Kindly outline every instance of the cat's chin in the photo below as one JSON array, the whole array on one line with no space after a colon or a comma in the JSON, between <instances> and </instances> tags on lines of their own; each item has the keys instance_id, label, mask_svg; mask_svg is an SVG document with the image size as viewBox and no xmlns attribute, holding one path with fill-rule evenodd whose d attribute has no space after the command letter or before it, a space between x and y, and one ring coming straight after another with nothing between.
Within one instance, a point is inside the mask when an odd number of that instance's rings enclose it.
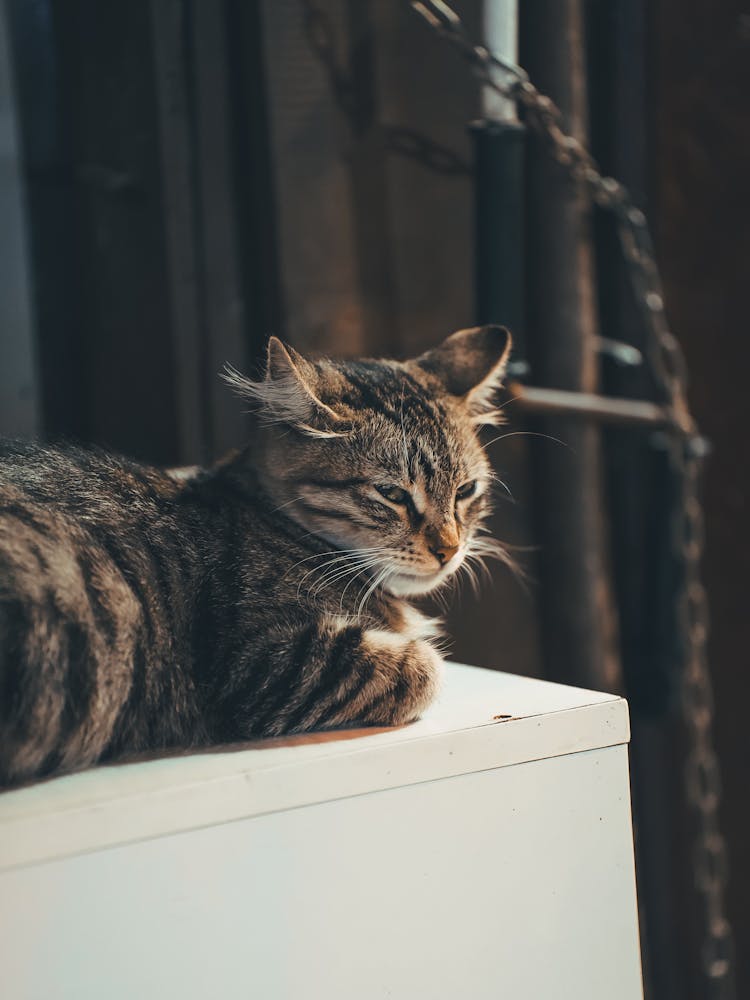
<instances>
[{"instance_id":1,"label":"cat's chin","mask_svg":"<svg viewBox=\"0 0 750 1000\"><path fill-rule=\"evenodd\" d=\"M390 578L383 588L396 597L415 597L428 594L444 583L455 571L458 567L449 566L431 575L419 575L407 573L400 573Z\"/></svg>"}]
</instances>

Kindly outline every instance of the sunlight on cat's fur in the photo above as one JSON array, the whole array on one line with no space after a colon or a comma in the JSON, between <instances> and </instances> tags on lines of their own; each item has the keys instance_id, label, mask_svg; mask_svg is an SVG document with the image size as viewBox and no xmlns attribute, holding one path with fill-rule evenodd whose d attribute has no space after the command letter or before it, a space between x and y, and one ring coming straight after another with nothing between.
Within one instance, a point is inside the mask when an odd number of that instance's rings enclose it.
<instances>
[{"instance_id":1,"label":"sunlight on cat's fur","mask_svg":"<svg viewBox=\"0 0 750 1000\"><path fill-rule=\"evenodd\" d=\"M442 665L438 625L405 600L442 589L465 573L472 580L487 556L511 562L504 547L485 536L493 473L477 434L481 425L501 422L495 399L510 353L510 335L498 326L459 331L434 349L408 362L311 360L271 338L263 377L254 381L229 368L225 377L254 413L251 443L210 468L183 478L93 449L0 442L0 691L0 784L10 784L130 755L174 747L196 747L352 725L394 725L417 719L439 690Z\"/></svg>"}]
</instances>

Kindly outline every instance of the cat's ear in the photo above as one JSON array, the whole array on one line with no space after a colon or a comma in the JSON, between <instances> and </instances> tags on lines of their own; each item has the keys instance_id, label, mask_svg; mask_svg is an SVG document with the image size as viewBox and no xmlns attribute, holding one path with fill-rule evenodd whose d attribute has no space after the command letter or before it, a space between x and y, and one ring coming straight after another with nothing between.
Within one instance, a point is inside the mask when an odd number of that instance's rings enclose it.
<instances>
[{"instance_id":1,"label":"cat's ear","mask_svg":"<svg viewBox=\"0 0 750 1000\"><path fill-rule=\"evenodd\" d=\"M272 336L268 343L265 375L261 381L251 381L228 366L223 377L241 396L254 402L262 417L269 423L286 423L307 436L318 438L330 438L342 436L344 432L341 428L342 418L318 397L318 376L316 368L294 350L285 346L277 337Z\"/></svg>"},{"instance_id":2,"label":"cat's ear","mask_svg":"<svg viewBox=\"0 0 750 1000\"><path fill-rule=\"evenodd\" d=\"M501 326L491 325L457 331L436 348L427 352L416 359L416 363L423 369L439 379L448 394L460 398L464 403L471 419L477 425L498 423L501 418L500 411L495 408L495 394L502 385L512 347L512 337L508 330Z\"/></svg>"}]
</instances>

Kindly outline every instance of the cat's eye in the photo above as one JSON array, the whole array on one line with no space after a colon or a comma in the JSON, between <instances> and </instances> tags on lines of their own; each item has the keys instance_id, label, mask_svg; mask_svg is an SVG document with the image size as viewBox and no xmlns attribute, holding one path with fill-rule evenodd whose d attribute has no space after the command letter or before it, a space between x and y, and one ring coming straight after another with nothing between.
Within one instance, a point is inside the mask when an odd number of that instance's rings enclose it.
<instances>
[{"instance_id":1,"label":"cat's eye","mask_svg":"<svg viewBox=\"0 0 750 1000\"><path fill-rule=\"evenodd\" d=\"M376 486L376 488L383 497L392 503L397 504L404 505L408 504L410 498L407 491L397 486Z\"/></svg>"},{"instance_id":2,"label":"cat's eye","mask_svg":"<svg viewBox=\"0 0 750 1000\"><path fill-rule=\"evenodd\" d=\"M461 485L456 491L456 500L462 500L468 498L476 493L477 481L470 481Z\"/></svg>"}]
</instances>

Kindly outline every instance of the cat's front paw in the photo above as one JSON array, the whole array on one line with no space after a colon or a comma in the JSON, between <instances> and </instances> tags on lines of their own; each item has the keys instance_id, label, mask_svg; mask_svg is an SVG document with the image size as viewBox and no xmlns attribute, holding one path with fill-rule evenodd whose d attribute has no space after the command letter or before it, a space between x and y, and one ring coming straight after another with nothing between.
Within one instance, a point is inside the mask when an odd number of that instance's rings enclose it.
<instances>
[{"instance_id":1,"label":"cat's front paw","mask_svg":"<svg viewBox=\"0 0 750 1000\"><path fill-rule=\"evenodd\" d=\"M439 693L444 669L442 657L428 642L421 640L412 640L386 630L370 629L363 634L363 654L374 664L373 689L376 693L363 708L362 721L372 725L399 725L418 719Z\"/></svg>"}]
</instances>

